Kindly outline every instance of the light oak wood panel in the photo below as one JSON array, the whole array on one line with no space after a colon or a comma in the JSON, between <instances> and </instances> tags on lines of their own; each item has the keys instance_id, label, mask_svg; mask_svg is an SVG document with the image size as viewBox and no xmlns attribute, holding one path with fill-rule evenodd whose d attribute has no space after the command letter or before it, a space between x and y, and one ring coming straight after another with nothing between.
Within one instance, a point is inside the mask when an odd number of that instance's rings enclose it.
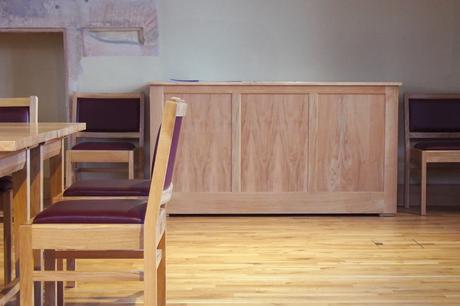
<instances>
[{"instance_id":1,"label":"light oak wood panel","mask_svg":"<svg viewBox=\"0 0 460 306\"><path fill-rule=\"evenodd\" d=\"M334 192L343 191L383 191L384 187L385 124L385 95L345 95L325 94L316 96L310 104L309 155L309 190Z\"/></svg>"},{"instance_id":2,"label":"light oak wood panel","mask_svg":"<svg viewBox=\"0 0 460 306\"><path fill-rule=\"evenodd\" d=\"M398 125L399 93L399 89L394 87L387 87L385 90L385 127L384 172L385 211L385 213L392 214L397 213L397 198L398 154Z\"/></svg>"},{"instance_id":3,"label":"light oak wood panel","mask_svg":"<svg viewBox=\"0 0 460 306\"><path fill-rule=\"evenodd\" d=\"M34 146L40 143L44 143L57 138L62 138L74 133L84 130L86 127L86 123L16 123L0 123L0 151L18 151L25 148Z\"/></svg>"},{"instance_id":4,"label":"light oak wood panel","mask_svg":"<svg viewBox=\"0 0 460 306\"><path fill-rule=\"evenodd\" d=\"M241 183L243 192L261 192L265 191L282 192L307 191L307 184L308 122L308 95L299 95L256 94L246 94L241 96Z\"/></svg>"},{"instance_id":5,"label":"light oak wood panel","mask_svg":"<svg viewBox=\"0 0 460 306\"><path fill-rule=\"evenodd\" d=\"M220 135L227 138L212 141L218 150L226 150L225 145L231 144L231 147L220 163L230 170L209 172L214 178L205 177L214 182L227 182L226 190L211 191L209 188L174 189L189 198L181 197L181 200L169 204L176 205L175 213L190 213L190 207L196 207L200 213L263 213L279 211L279 213L371 213L394 215L396 211L397 118L398 118L399 83L301 83L301 82L153 83L150 87L151 104L158 110L165 96L180 96L190 100L206 97L208 105L223 107L230 118L231 115L231 131ZM180 161L181 158L190 159L190 156L197 156L194 147L182 147L179 162L184 162L183 169L192 168L190 161ZM354 208L342 201L343 193L369 193L363 198L356 198ZM177 169L182 181L202 180L192 171L187 172ZM315 207L312 201L319 193L330 193L324 197L334 205L324 205L323 201ZM208 193L211 199L218 191L229 196L226 199L219 197L218 204L206 200L202 193ZM305 97L306 111L298 98L298 103L284 103L293 97ZM198 146L211 142L207 133L201 133ZM185 132L184 143L198 136ZM264 196L256 197L258 202L250 200L255 199L252 194L259 191ZM195 121L193 113L185 121ZM298 130L289 124L298 123ZM370 195L379 193L379 200ZM244 201L253 207L245 207ZM302 140L295 142L291 139L296 138ZM307 160L305 165L298 160ZM304 193L300 197L294 193ZM299 119L305 115L304 122ZM214 163L212 155L209 162ZM237 195L238 193L247 193L247 195ZM292 144L294 149L288 148Z\"/></svg>"},{"instance_id":6,"label":"light oak wood panel","mask_svg":"<svg viewBox=\"0 0 460 306\"><path fill-rule=\"evenodd\" d=\"M167 210L169 214L282 214L324 214L324 212L333 212L343 214L379 214L384 212L384 194L381 192L336 192L332 193L326 192L309 193L303 192L243 192L239 193L231 192L209 193L184 193L175 193L172 200L167 206Z\"/></svg>"},{"instance_id":7,"label":"light oak wood panel","mask_svg":"<svg viewBox=\"0 0 460 306\"><path fill-rule=\"evenodd\" d=\"M180 143L177 154L174 179L174 191L213 192L232 191L232 96L228 94L183 94L181 95L173 95L183 99L188 103L187 117L183 121ZM166 95L167 99L173 96Z\"/></svg>"}]
</instances>

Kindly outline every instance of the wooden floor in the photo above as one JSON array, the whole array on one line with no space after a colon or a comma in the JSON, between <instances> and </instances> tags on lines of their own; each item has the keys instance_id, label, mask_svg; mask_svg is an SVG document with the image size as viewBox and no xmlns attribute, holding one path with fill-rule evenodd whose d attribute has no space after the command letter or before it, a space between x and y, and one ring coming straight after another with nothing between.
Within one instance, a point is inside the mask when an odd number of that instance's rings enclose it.
<instances>
[{"instance_id":1,"label":"wooden floor","mask_svg":"<svg viewBox=\"0 0 460 306\"><path fill-rule=\"evenodd\" d=\"M425 217L409 214L401 214L396 217L333 217L329 216L301 217L174 217L168 219L168 305L322 305L343 304L358 305L362 304L413 305L460 305L460 212L432 212ZM80 283L78 287L66 291L67 305L121 305L142 303L141 285L135 281L115 284L93 284ZM80 262L79 269L84 270L96 269L140 267L140 261L103 261L89 260Z\"/></svg>"}]
</instances>

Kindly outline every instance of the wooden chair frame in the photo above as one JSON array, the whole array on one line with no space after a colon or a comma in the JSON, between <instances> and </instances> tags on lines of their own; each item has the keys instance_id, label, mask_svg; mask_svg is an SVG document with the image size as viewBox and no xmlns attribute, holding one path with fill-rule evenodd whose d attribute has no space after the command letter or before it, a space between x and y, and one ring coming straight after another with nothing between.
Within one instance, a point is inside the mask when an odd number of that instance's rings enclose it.
<instances>
[{"instance_id":1,"label":"wooden chair frame","mask_svg":"<svg viewBox=\"0 0 460 306\"><path fill-rule=\"evenodd\" d=\"M160 208L160 204L169 156L176 113L186 104L167 101L165 106L156 159L151 184L144 224L32 224L22 225L20 231L20 266L21 272L20 289L20 297L21 305L28 306L33 305L33 281L45 281L45 305L50 306L57 304L56 282L80 280L93 281L122 280L138 280L144 282L144 305L166 305L165 253L166 237L165 212ZM144 270L131 272L78 272L56 271L56 259L53 254L53 250L88 251L142 251L142 256L144 260ZM45 250L45 271L34 271L33 250ZM88 235L93 239L87 239Z\"/></svg>"},{"instance_id":2,"label":"wooden chair frame","mask_svg":"<svg viewBox=\"0 0 460 306\"><path fill-rule=\"evenodd\" d=\"M8 98L0 98L0 107L29 107L29 111L30 123L37 123L38 121L38 97L36 96L30 96L30 97Z\"/></svg>"},{"instance_id":3,"label":"wooden chair frame","mask_svg":"<svg viewBox=\"0 0 460 306\"><path fill-rule=\"evenodd\" d=\"M75 174L74 163L88 162L89 163L128 163L128 178L133 179L135 175L135 155L138 155L138 167L141 172L143 170L144 158L144 93L100 93L96 94L88 93L80 93L78 92L73 95L72 101L71 112L73 122L77 122L77 104L79 98L99 98L104 99L109 98L113 99L132 98L138 98L140 101L140 109L139 132L82 132L78 133L71 138L71 147L76 144L79 138L106 139L126 139L138 141L137 154L130 150L121 150L117 151L109 150L76 150L68 149L66 155L66 186L70 186L73 180ZM117 171L121 169L101 168L88 168L80 168L78 172L91 172L102 171L106 172Z\"/></svg>"},{"instance_id":4,"label":"wooden chair frame","mask_svg":"<svg viewBox=\"0 0 460 306\"><path fill-rule=\"evenodd\" d=\"M13 276L13 266L19 256L17 251L13 259L13 243L17 249L18 245L14 239L19 236L19 227L17 224L13 226L13 215L17 215L17 211L13 206L13 190L0 195L0 206L3 206L4 212L3 218L4 242L4 281L5 287L0 296L0 305L2 305L11 299L17 291L15 287L19 288L18 271ZM29 107L29 123L38 123L38 96L29 96L31 97L0 98L0 108L9 107ZM8 153L0 154L0 158L6 163L6 169L0 169L0 177L10 174L23 169L26 162L26 155L25 151L20 151L12 154ZM42 145L42 160L50 160L51 163L55 163L54 157L60 155L64 158L64 144L62 140L53 140ZM60 182L53 182L61 186L54 185L51 187L62 190L64 181L62 176ZM50 193L57 192L53 189Z\"/></svg>"},{"instance_id":5,"label":"wooden chair frame","mask_svg":"<svg viewBox=\"0 0 460 306\"><path fill-rule=\"evenodd\" d=\"M15 278L12 274L13 270L12 246L13 238L13 219L12 214L13 212L12 191L8 191L0 195L0 204L3 208L3 217L4 259L4 285L6 286ZM0 108L11 107L29 107L29 118L31 123L38 123L38 96L31 96L29 97L7 98L0 98Z\"/></svg>"},{"instance_id":6,"label":"wooden chair frame","mask_svg":"<svg viewBox=\"0 0 460 306\"><path fill-rule=\"evenodd\" d=\"M460 94L405 94L404 99L405 136L405 152L404 175L404 201L406 209L410 207L410 188L411 166L411 162L415 160L420 168L421 174L421 206L420 215L426 215L427 171L427 165L430 163L456 163L460 162L460 151L422 150L413 147L414 143L424 140L445 139L460 139L460 132L410 132L409 104L411 99L460 99Z\"/></svg>"}]
</instances>

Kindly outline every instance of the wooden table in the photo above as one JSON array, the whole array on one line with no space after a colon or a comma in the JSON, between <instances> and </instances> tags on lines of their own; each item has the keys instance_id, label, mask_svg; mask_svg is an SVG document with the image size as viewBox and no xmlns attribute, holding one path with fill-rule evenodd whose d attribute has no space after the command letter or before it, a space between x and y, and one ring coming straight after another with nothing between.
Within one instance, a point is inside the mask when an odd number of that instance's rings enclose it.
<instances>
[{"instance_id":1,"label":"wooden table","mask_svg":"<svg viewBox=\"0 0 460 306\"><path fill-rule=\"evenodd\" d=\"M51 198L63 192L64 182L63 163L64 141L65 137L85 129L86 123L0 123L0 177L7 175L13 175L13 191L14 223L13 232L14 238L14 249L18 250L18 242L17 235L20 225L27 222L43 209L43 160L50 158L50 178ZM0 304L14 296L20 287L14 282L3 294L0 298ZM15 251L14 261L18 264L18 255Z\"/></svg>"}]
</instances>

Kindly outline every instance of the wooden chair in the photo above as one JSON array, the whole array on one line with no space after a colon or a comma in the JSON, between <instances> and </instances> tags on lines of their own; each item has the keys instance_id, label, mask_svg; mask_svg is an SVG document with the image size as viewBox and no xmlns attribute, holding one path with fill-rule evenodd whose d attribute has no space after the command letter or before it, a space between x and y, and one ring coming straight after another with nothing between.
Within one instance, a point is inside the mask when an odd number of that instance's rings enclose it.
<instances>
[{"instance_id":1,"label":"wooden chair","mask_svg":"<svg viewBox=\"0 0 460 306\"><path fill-rule=\"evenodd\" d=\"M68 187L57 201L64 200L96 200L119 199L146 199L149 193L151 181L150 179L89 179L87 180L78 180ZM160 204L163 205L171 200L173 189L173 185L172 181L177 150L179 143L181 129L183 117L186 115L186 107L182 107L181 112L177 112L175 121L174 130L166 176ZM77 252L56 252L56 256L59 260L66 259L66 270L75 270L76 266L75 258L100 258L105 253L89 252L91 253ZM185 103L182 99L173 97L169 100L180 103ZM66 287L70 288L74 287L74 282L68 282ZM158 143L156 143L155 152L156 152ZM153 163L151 172L153 172Z\"/></svg>"},{"instance_id":2,"label":"wooden chair","mask_svg":"<svg viewBox=\"0 0 460 306\"><path fill-rule=\"evenodd\" d=\"M0 178L0 203L3 210L3 214L4 262L4 285L6 286L14 279L13 272L13 219L12 194L12 178L8 176ZM38 118L37 103L38 99L35 95L30 97L18 98L0 98L0 122L38 122Z\"/></svg>"},{"instance_id":3,"label":"wooden chair","mask_svg":"<svg viewBox=\"0 0 460 306\"><path fill-rule=\"evenodd\" d=\"M33 223L21 226L20 237L20 267L21 271L20 288L20 305L33 306L33 281L45 281L45 305L51 306L56 304L56 282L79 280L90 281L139 280L144 282L144 305L166 305L165 252L166 212L159 206L165 180L173 135L176 111L180 113L185 104L171 101L167 101L165 105L154 168L148 200L98 200L62 201L51 206L35 217ZM144 271L118 272L73 272L56 271L56 258L53 254L55 250L92 251L142 252L144 263ZM45 271L34 271L33 250L45 250Z\"/></svg>"},{"instance_id":4,"label":"wooden chair","mask_svg":"<svg viewBox=\"0 0 460 306\"><path fill-rule=\"evenodd\" d=\"M100 199L111 199L115 198L132 199L142 199L148 196L150 185L150 179L90 179L86 180L79 180L75 182L65 190L62 196L59 200ZM172 180L176 154L179 143L182 121L186 113L186 108L183 108L183 113L177 113L175 124L170 156L161 203L163 204L169 201L171 198L173 187ZM176 102L185 102L181 99L173 97L169 99ZM154 148L156 152L157 147Z\"/></svg>"},{"instance_id":5,"label":"wooden chair","mask_svg":"<svg viewBox=\"0 0 460 306\"><path fill-rule=\"evenodd\" d=\"M73 95L72 108L72 121L77 122L86 122L87 130L76 135L74 144L71 149L67 151L66 172L67 170L66 186L70 186L74 178L74 163L126 163L128 167L128 179L134 179L134 159L136 147L133 142L137 142L138 160L139 169L143 169L144 153L144 94L138 94L89 94L77 93ZM96 168L87 167L76 169L80 172L92 172L97 171L104 172L121 170L110 168ZM81 139L94 139L91 141L78 141Z\"/></svg>"},{"instance_id":6,"label":"wooden chair","mask_svg":"<svg viewBox=\"0 0 460 306\"><path fill-rule=\"evenodd\" d=\"M460 163L460 94L405 94L405 177L404 181L405 187L405 207L410 208L410 192L411 162L415 161L420 168L421 176L421 215L426 215L427 183L427 167L429 163Z\"/></svg>"}]
</instances>

